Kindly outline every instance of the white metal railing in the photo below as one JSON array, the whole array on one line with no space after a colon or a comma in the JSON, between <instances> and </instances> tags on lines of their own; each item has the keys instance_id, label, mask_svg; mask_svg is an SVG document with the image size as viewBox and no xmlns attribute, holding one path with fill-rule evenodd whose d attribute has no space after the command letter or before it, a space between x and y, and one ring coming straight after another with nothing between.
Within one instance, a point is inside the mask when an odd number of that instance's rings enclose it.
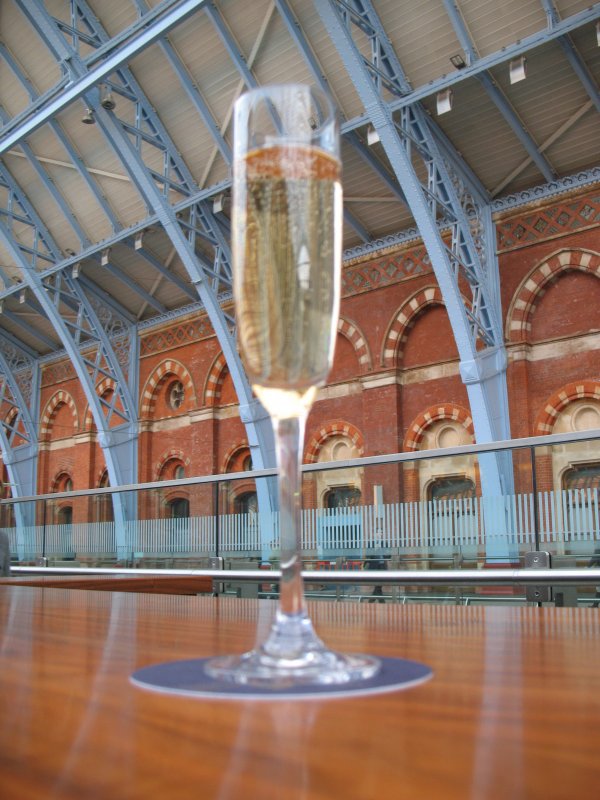
<instances>
[{"instance_id":1,"label":"white metal railing","mask_svg":"<svg viewBox=\"0 0 600 800\"><path fill-rule=\"evenodd\" d=\"M302 548L308 554L328 556L344 555L361 557L373 551L390 552L421 550L482 548L490 537L508 537L513 544L527 546L577 543L600 544L600 498L597 488L539 492L536 499L531 493L492 498L469 498L386 504L333 509L308 509L303 511ZM22 558L33 558L40 555L68 559L77 556L183 556L221 554L260 555L266 544L276 555L279 548L278 517L277 512L192 517L183 519L155 519L131 521L119 532L113 522L37 526L7 529L12 552Z\"/></svg>"}]
</instances>

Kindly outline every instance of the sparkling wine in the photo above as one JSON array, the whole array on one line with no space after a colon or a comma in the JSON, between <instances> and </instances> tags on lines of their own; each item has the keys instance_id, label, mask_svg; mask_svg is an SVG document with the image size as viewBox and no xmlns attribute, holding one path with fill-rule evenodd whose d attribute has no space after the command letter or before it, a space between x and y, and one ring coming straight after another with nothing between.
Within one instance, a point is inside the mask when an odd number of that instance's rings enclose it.
<instances>
[{"instance_id":1,"label":"sparkling wine","mask_svg":"<svg viewBox=\"0 0 600 800\"><path fill-rule=\"evenodd\" d=\"M317 387L324 384L331 366L339 306L342 196L339 161L318 148L291 144L264 147L248 153L236 166L234 185L236 213L232 239L235 268L234 287L241 354L250 380L257 395L271 415L278 418L295 415L312 404Z\"/></svg>"}]
</instances>

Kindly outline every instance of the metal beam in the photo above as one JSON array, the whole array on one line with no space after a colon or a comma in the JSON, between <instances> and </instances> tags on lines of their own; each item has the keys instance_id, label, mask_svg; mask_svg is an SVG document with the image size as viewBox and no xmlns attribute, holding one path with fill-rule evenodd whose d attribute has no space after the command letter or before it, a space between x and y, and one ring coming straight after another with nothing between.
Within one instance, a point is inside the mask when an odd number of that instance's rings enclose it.
<instances>
[{"instance_id":1,"label":"metal beam","mask_svg":"<svg viewBox=\"0 0 600 800\"><path fill-rule=\"evenodd\" d=\"M474 198L462 188L460 195L455 185L461 181L460 172L451 176L439 152L426 115L418 105L404 108L398 123L380 96L382 88L388 90L403 73L397 57L386 38L379 38L380 22L370 0L355 0L349 3L338 0L314 0L314 4L342 60L404 191L428 252L443 296L461 360L460 371L468 392L477 440L481 442L509 438L507 393L505 376L506 359L497 290L489 285L497 278L497 271L484 260L495 252L485 242L493 231L489 206L478 209L481 215L479 236L474 239L472 224L466 209L474 204ZM500 497L512 489L512 472L506 459L491 458L480 462L483 493L488 497ZM367 30L370 37L377 37L377 54L385 50L385 59L379 59L378 64L390 68L389 77L382 79L379 70L370 70L365 63L367 59L354 41L355 14L360 17L362 31ZM465 307L458 281L466 281L471 290L470 308ZM442 238L439 228L440 221L451 227L452 240L449 244ZM417 174L415 163L427 172L427 183L423 184ZM406 90L405 81L395 84L399 94Z\"/></svg>"}]
</instances>

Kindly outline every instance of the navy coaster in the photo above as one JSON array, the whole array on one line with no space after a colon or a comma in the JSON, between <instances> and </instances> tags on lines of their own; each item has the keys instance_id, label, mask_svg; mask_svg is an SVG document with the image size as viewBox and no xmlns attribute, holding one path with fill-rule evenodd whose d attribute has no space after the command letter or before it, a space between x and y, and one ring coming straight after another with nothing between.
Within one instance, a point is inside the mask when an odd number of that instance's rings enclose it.
<instances>
[{"instance_id":1,"label":"navy coaster","mask_svg":"<svg viewBox=\"0 0 600 800\"><path fill-rule=\"evenodd\" d=\"M213 678L206 674L204 666L210 659L194 659L170 662L144 667L133 673L130 679L135 686L151 690L190 697L246 700L312 699L340 698L389 692L408 688L426 681L433 676L432 670L424 664L410 660L380 657L381 669L372 679L350 682L338 685L310 685L273 689L239 684Z\"/></svg>"}]
</instances>

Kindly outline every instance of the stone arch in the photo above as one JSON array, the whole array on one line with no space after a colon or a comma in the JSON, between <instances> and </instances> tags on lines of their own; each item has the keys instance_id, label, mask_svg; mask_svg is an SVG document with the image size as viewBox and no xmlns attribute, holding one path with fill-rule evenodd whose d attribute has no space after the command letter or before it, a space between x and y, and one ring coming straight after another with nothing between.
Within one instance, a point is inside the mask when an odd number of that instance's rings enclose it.
<instances>
[{"instance_id":1,"label":"stone arch","mask_svg":"<svg viewBox=\"0 0 600 800\"><path fill-rule=\"evenodd\" d=\"M426 286L419 290L406 300L396 313L385 334L381 356L381 365L387 367L393 367L403 352L403 347L407 337L409 328L414 324L416 317L429 305L445 305L439 286Z\"/></svg>"},{"instance_id":2,"label":"stone arch","mask_svg":"<svg viewBox=\"0 0 600 800\"><path fill-rule=\"evenodd\" d=\"M559 274L568 270L580 270L600 277L600 254L593 251L580 249L576 250L564 249L555 252L534 268L525 276L514 295L508 311L506 325L506 339L510 342L524 342L531 329L531 316L539 300L543 295L547 286L558 278Z\"/></svg>"},{"instance_id":3,"label":"stone arch","mask_svg":"<svg viewBox=\"0 0 600 800\"><path fill-rule=\"evenodd\" d=\"M459 424L473 437L474 435L473 421L469 412L463 407L456 404L447 403L432 406L417 416L409 426L403 442L403 451L418 450L424 434L428 427L436 421L447 419Z\"/></svg>"},{"instance_id":4,"label":"stone arch","mask_svg":"<svg viewBox=\"0 0 600 800\"><path fill-rule=\"evenodd\" d=\"M221 389L228 369L225 357L220 352L213 361L208 373L203 392L203 405L208 406L215 406L221 398Z\"/></svg>"},{"instance_id":5,"label":"stone arch","mask_svg":"<svg viewBox=\"0 0 600 800\"><path fill-rule=\"evenodd\" d=\"M168 462L176 460L181 462L186 468L191 462L190 458L185 456L182 450L175 448L170 448L163 452L155 464L153 480L159 482L162 471Z\"/></svg>"},{"instance_id":6,"label":"stone arch","mask_svg":"<svg viewBox=\"0 0 600 800\"><path fill-rule=\"evenodd\" d=\"M51 433L51 424L54 416L59 407L64 405L68 406L71 411L73 418L75 431L79 431L79 417L74 399L70 393L64 390L59 390L49 399L41 415L40 437L48 437Z\"/></svg>"},{"instance_id":7,"label":"stone arch","mask_svg":"<svg viewBox=\"0 0 600 800\"><path fill-rule=\"evenodd\" d=\"M352 424L343 420L339 420L327 424L320 428L316 434L311 437L305 450L304 461L307 463L316 463L318 460L318 455L325 441L333 436L346 436L353 442L361 457L364 453L364 439L362 433Z\"/></svg>"},{"instance_id":8,"label":"stone arch","mask_svg":"<svg viewBox=\"0 0 600 800\"><path fill-rule=\"evenodd\" d=\"M600 401L600 382L589 380L584 380L576 382L568 383L550 397L544 407L537 416L534 428L534 435L546 435L552 432L556 421L561 411L571 402L586 398Z\"/></svg>"},{"instance_id":9,"label":"stone arch","mask_svg":"<svg viewBox=\"0 0 600 800\"><path fill-rule=\"evenodd\" d=\"M155 406L157 395L157 391L169 377L174 377L180 380L191 399L191 402L195 405L196 401L195 388L190 372L182 363L173 359L168 359L158 364L148 378L141 393L140 410L141 417L151 417Z\"/></svg>"},{"instance_id":10,"label":"stone arch","mask_svg":"<svg viewBox=\"0 0 600 800\"><path fill-rule=\"evenodd\" d=\"M337 328L338 332L347 339L352 346L356 354L361 372L366 372L371 371L373 366L371 353L366 339L363 333L356 323L344 317L340 316Z\"/></svg>"}]
</instances>

